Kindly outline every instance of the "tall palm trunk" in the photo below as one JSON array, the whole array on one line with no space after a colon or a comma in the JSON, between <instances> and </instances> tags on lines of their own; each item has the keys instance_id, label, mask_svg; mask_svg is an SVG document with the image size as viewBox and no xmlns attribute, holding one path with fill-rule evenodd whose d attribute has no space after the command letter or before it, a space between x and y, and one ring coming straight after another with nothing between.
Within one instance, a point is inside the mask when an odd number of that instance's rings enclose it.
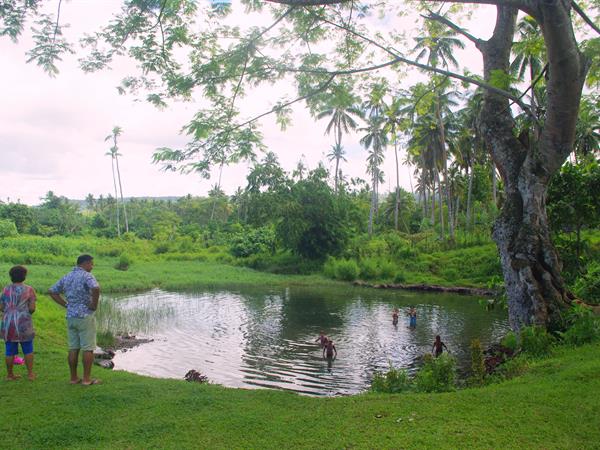
<instances>
[{"instance_id":1,"label":"tall palm trunk","mask_svg":"<svg viewBox=\"0 0 600 450\"><path fill-rule=\"evenodd\" d=\"M471 167L468 177L469 176L466 211L466 229L469 230L471 229L471 207L472 197L473 175L474 171ZM469 168L466 169L469 170Z\"/></svg>"},{"instance_id":2,"label":"tall palm trunk","mask_svg":"<svg viewBox=\"0 0 600 450\"><path fill-rule=\"evenodd\" d=\"M399 173L398 153L396 136L394 136L394 150L396 170L396 197L394 211L394 222L395 230L398 231L398 219L400 203Z\"/></svg>"},{"instance_id":3,"label":"tall palm trunk","mask_svg":"<svg viewBox=\"0 0 600 450\"><path fill-rule=\"evenodd\" d=\"M120 217L118 201L118 193L116 180L115 173L115 168L114 155L111 159L111 166L112 170L113 182L115 194L116 218L116 221L117 233L120 238L121 233L120 228Z\"/></svg>"},{"instance_id":4,"label":"tall palm trunk","mask_svg":"<svg viewBox=\"0 0 600 450\"><path fill-rule=\"evenodd\" d=\"M452 216L453 218L452 210L452 206L449 183L447 165L447 155L445 137L445 129L441 114L439 96L436 95L435 112L438 124L439 136L439 142L442 153L443 173L444 183L443 183L448 211L448 229L450 240L454 240L454 230ZM440 197L440 208L442 205L442 201ZM441 239L445 239L443 235ZM443 222L442 224L442 231L443 229Z\"/></svg>"},{"instance_id":5,"label":"tall palm trunk","mask_svg":"<svg viewBox=\"0 0 600 450\"><path fill-rule=\"evenodd\" d=\"M445 225L444 221L443 202L443 190L440 177L438 169L436 172L436 177L438 188L438 201L439 205L440 229L440 236L441 240L445 240Z\"/></svg>"},{"instance_id":6,"label":"tall palm trunk","mask_svg":"<svg viewBox=\"0 0 600 450\"><path fill-rule=\"evenodd\" d=\"M124 201L120 172L118 160L118 157L115 153L115 157L114 157L116 165L119 187L121 202L123 209L124 216L125 232L129 232L128 222L128 218L126 208ZM115 144L116 146L116 141Z\"/></svg>"},{"instance_id":7,"label":"tall palm trunk","mask_svg":"<svg viewBox=\"0 0 600 450\"><path fill-rule=\"evenodd\" d=\"M217 187L217 194L220 190L221 183L222 177L222 172L224 164L223 160L220 165L219 171L219 175ZM215 196L212 207L211 212L210 219L211 223L213 221L216 208L216 204L219 196Z\"/></svg>"}]
</instances>

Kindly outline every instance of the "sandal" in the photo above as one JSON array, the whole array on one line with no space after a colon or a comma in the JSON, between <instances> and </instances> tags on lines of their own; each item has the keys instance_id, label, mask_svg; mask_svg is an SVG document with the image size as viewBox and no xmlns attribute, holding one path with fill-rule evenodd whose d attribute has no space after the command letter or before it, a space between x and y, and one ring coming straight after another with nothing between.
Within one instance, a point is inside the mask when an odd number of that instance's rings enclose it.
<instances>
[{"instance_id":1,"label":"sandal","mask_svg":"<svg viewBox=\"0 0 600 450\"><path fill-rule=\"evenodd\" d=\"M82 381L81 384L84 386L98 385L101 384L101 380L97 379L93 379L88 383L86 383Z\"/></svg>"}]
</instances>

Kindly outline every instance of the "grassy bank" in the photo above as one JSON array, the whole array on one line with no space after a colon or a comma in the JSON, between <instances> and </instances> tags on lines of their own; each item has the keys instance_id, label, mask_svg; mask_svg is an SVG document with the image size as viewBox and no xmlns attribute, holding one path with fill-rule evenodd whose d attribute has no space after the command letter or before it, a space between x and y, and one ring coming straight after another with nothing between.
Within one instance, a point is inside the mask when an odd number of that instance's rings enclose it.
<instances>
[{"instance_id":1,"label":"grassy bank","mask_svg":"<svg viewBox=\"0 0 600 450\"><path fill-rule=\"evenodd\" d=\"M532 363L526 374L507 382L478 389L469 389L447 394L365 395L331 399L309 398L282 391L227 389L211 385L201 385L174 380L152 379L126 373L94 369L105 380L102 386L86 387L69 385L65 358L63 312L42 297L36 322L39 332L36 358L38 378L34 383L22 380L16 382L0 381L5 419L0 422L4 448L378 448L596 448L600 439L600 345L590 345L572 350L560 349L550 358Z\"/></svg>"},{"instance_id":2,"label":"grassy bank","mask_svg":"<svg viewBox=\"0 0 600 450\"><path fill-rule=\"evenodd\" d=\"M69 386L66 361L64 311L42 294L34 321L39 334L35 341L37 381L0 382L5 420L0 420L2 448L385 448L598 448L600 435L600 345L590 345L571 350L560 347L551 358L532 362L524 375L502 384L444 394L361 395L343 398L310 398L283 391L228 389L213 385L201 385L175 380L152 379L123 372L94 369L104 382L100 387ZM110 262L99 259L95 273L106 290L141 289L155 285L174 288L229 285L233 284L306 283L327 282L315 277L280 277L227 266L192 262L153 263L141 261L126 272L114 270ZM31 282L41 293L70 266L31 266ZM24 367L17 367L18 373L24 374ZM9 267L3 263L0 272Z\"/></svg>"}]
</instances>

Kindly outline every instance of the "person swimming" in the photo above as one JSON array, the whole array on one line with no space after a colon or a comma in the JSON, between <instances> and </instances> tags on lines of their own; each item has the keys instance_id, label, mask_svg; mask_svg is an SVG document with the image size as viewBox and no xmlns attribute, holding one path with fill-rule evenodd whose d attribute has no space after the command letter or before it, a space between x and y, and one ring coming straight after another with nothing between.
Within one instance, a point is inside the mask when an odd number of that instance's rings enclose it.
<instances>
[{"instance_id":1,"label":"person swimming","mask_svg":"<svg viewBox=\"0 0 600 450\"><path fill-rule=\"evenodd\" d=\"M398 323L399 316L399 312L398 308L394 308L393 312L392 313L392 321L393 325L397 325Z\"/></svg>"},{"instance_id":2,"label":"person swimming","mask_svg":"<svg viewBox=\"0 0 600 450\"><path fill-rule=\"evenodd\" d=\"M315 341L315 342L319 342L319 344L321 347L325 347L326 343L327 345L328 338L324 333L323 331L320 331L320 334Z\"/></svg>"},{"instance_id":3,"label":"person swimming","mask_svg":"<svg viewBox=\"0 0 600 450\"><path fill-rule=\"evenodd\" d=\"M409 326L413 328L416 327L417 313L416 309L413 307L411 307L406 315L409 316Z\"/></svg>"},{"instance_id":4,"label":"person swimming","mask_svg":"<svg viewBox=\"0 0 600 450\"><path fill-rule=\"evenodd\" d=\"M326 344L323 349L323 357L325 357L328 359L332 359L336 357L337 357L337 351L333 341L330 339L328 339Z\"/></svg>"},{"instance_id":5,"label":"person swimming","mask_svg":"<svg viewBox=\"0 0 600 450\"><path fill-rule=\"evenodd\" d=\"M443 352L444 347L448 352L448 349L446 345L441 340L441 336L437 335L434 342L432 346L432 352L436 358L440 356Z\"/></svg>"}]
</instances>

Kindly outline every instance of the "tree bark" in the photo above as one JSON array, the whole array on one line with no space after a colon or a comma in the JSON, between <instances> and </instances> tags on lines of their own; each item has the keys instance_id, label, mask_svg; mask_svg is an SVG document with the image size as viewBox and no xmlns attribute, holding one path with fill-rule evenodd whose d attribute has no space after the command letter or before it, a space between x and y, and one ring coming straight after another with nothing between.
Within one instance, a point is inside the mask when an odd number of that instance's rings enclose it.
<instances>
[{"instance_id":1,"label":"tree bark","mask_svg":"<svg viewBox=\"0 0 600 450\"><path fill-rule=\"evenodd\" d=\"M548 55L549 70L547 110L544 127L538 140L534 135L529 144L523 143L513 135L514 124L508 100L488 91L484 93L484 103L480 117L480 129L504 183L505 199L500 215L493 227L493 237L498 247L507 291L510 323L512 328L517 330L526 325L541 325L553 330L563 327L562 313L571 301L561 275L561 264L550 237L545 203L547 186L551 176L557 171L566 159L572 147L579 103L588 64L578 50L569 15L570 3L562 0L545 0L531 3L531 13L541 25ZM484 60L484 77L488 82L494 72L501 71L508 73L509 58L518 10L510 7L498 6L497 22L491 39L478 45Z\"/></svg>"}]
</instances>

